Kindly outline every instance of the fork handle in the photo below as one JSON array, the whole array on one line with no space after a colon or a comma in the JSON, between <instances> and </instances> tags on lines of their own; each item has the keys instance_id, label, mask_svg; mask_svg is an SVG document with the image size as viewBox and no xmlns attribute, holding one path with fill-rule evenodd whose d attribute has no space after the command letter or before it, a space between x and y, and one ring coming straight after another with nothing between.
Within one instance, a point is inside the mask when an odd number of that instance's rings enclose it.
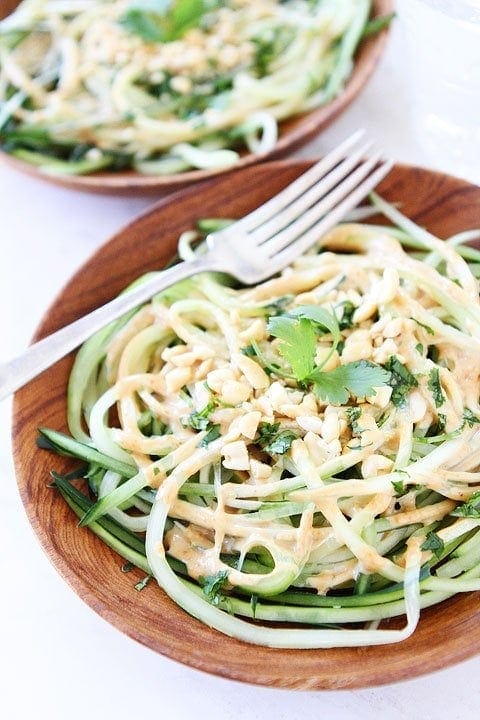
<instances>
[{"instance_id":1,"label":"fork handle","mask_svg":"<svg viewBox=\"0 0 480 720\"><path fill-rule=\"evenodd\" d=\"M149 300L154 295L181 280L201 272L220 270L212 252L189 261L180 263L163 271L126 293L119 296L88 314L32 345L23 353L4 364L0 364L0 400L6 398L70 352L96 332L139 305Z\"/></svg>"}]
</instances>

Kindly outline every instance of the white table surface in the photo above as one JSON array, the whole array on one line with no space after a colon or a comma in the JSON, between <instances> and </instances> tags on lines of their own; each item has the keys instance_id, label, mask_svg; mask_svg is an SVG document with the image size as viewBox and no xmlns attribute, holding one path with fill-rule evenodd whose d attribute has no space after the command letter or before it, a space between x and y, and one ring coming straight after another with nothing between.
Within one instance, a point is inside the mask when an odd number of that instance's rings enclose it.
<instances>
[{"instance_id":1,"label":"white table surface","mask_svg":"<svg viewBox=\"0 0 480 720\"><path fill-rule=\"evenodd\" d=\"M123 635L98 616L74 594L49 563L35 539L18 496L10 452L10 402L0 403L0 501L2 509L0 524L0 702L5 720L54 720L111 717L121 720L134 717L190 718L194 716L241 720L269 717L279 719L332 717L336 720L361 720L373 717L432 720L472 720L480 717L480 657L428 676L380 688L355 691L315 692L285 691L248 686L206 675L159 656ZM153 201L144 199L101 197L60 189L23 176L0 165L1 256L0 265L0 361L24 349L38 321L66 279L111 234ZM405 112L409 95L403 75L404 59L403 41L397 27L375 77L354 105L320 138L299 154L312 157L330 148L358 126L365 126L392 157L419 164L425 163L421 148L415 147ZM386 661L395 648L386 649Z\"/></svg>"}]
</instances>

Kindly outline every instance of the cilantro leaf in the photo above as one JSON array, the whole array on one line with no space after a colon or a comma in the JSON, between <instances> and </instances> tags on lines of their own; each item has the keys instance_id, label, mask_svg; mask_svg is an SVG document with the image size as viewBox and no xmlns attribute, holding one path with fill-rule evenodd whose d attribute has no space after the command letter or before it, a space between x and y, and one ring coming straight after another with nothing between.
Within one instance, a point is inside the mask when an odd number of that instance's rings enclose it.
<instances>
[{"instance_id":1,"label":"cilantro leaf","mask_svg":"<svg viewBox=\"0 0 480 720\"><path fill-rule=\"evenodd\" d=\"M335 315L318 306L306 305L297 307L291 314L278 317L270 317L268 325L269 333L280 340L279 352L290 365L297 380L302 383L313 383L315 391L319 397L334 404L345 404L351 394L358 397L362 397L375 394L374 387L385 385L391 378L390 373L370 361L362 360L346 364L328 372L322 372L321 367L315 367L316 336L315 325L320 325L331 333L333 337L332 353L340 341L340 331L338 321Z\"/></svg>"},{"instance_id":2,"label":"cilantro leaf","mask_svg":"<svg viewBox=\"0 0 480 720\"><path fill-rule=\"evenodd\" d=\"M120 20L120 24L129 32L137 35L147 42L169 42L180 38L188 30L198 25L202 17L210 8L212 4L205 0L135 0Z\"/></svg>"},{"instance_id":3,"label":"cilantro leaf","mask_svg":"<svg viewBox=\"0 0 480 720\"><path fill-rule=\"evenodd\" d=\"M199 583L201 584L203 592L211 604L217 606L219 605L223 598L222 590L224 589L228 582L228 570L222 570L213 575L199 578Z\"/></svg>"},{"instance_id":4,"label":"cilantro leaf","mask_svg":"<svg viewBox=\"0 0 480 720\"><path fill-rule=\"evenodd\" d=\"M439 369L436 367L431 369L430 374L429 372L428 388L432 393L436 408L444 404L445 400L445 396L442 389L439 376Z\"/></svg>"},{"instance_id":5,"label":"cilantro leaf","mask_svg":"<svg viewBox=\"0 0 480 720\"><path fill-rule=\"evenodd\" d=\"M467 502L463 504L456 507L450 514L457 517L465 517L477 519L480 519L480 491L476 491L470 498Z\"/></svg>"},{"instance_id":6,"label":"cilantro leaf","mask_svg":"<svg viewBox=\"0 0 480 720\"><path fill-rule=\"evenodd\" d=\"M162 29L161 17L156 12L152 11L143 10L139 7L131 7L120 19L120 23L129 33L137 35L147 42L161 42L164 38L164 33Z\"/></svg>"},{"instance_id":7,"label":"cilantro leaf","mask_svg":"<svg viewBox=\"0 0 480 720\"><path fill-rule=\"evenodd\" d=\"M387 382L392 388L391 402L397 407L404 405L406 396L411 389L418 386L418 381L408 369L398 359L395 355L391 355L385 365L385 369L391 374L390 378Z\"/></svg>"},{"instance_id":8,"label":"cilantro leaf","mask_svg":"<svg viewBox=\"0 0 480 720\"><path fill-rule=\"evenodd\" d=\"M426 539L421 546L421 550L431 550L436 557L439 558L444 550L444 542L435 532L431 531L427 533Z\"/></svg>"},{"instance_id":9,"label":"cilantro leaf","mask_svg":"<svg viewBox=\"0 0 480 720\"><path fill-rule=\"evenodd\" d=\"M315 369L316 333L316 326L320 326L333 335L333 344L331 352L335 350L340 340L340 332L337 317L321 307L313 305L304 305L296 308L286 315L269 318L268 330L271 335L281 340L279 351L282 356L291 366L296 379L300 382L306 381Z\"/></svg>"},{"instance_id":10,"label":"cilantro leaf","mask_svg":"<svg viewBox=\"0 0 480 720\"><path fill-rule=\"evenodd\" d=\"M314 385L314 390L320 398L332 404L341 405L345 404L350 396L363 397L376 394L375 387L382 386L390 382L390 373L374 363L366 360L359 360L342 365L331 371L326 372L316 371L310 375Z\"/></svg>"},{"instance_id":11,"label":"cilantro leaf","mask_svg":"<svg viewBox=\"0 0 480 720\"><path fill-rule=\"evenodd\" d=\"M304 318L309 320L321 326L327 330L332 334L335 346L340 339L339 324L336 316L323 308L315 305L302 305L297 307L289 313L290 316Z\"/></svg>"},{"instance_id":12,"label":"cilantro leaf","mask_svg":"<svg viewBox=\"0 0 480 720\"><path fill-rule=\"evenodd\" d=\"M271 335L281 340L279 351L282 356L291 366L296 379L301 382L305 380L314 370L314 359L316 347L316 336L312 323L306 318L296 319L284 316L270 317L267 328Z\"/></svg>"}]
</instances>

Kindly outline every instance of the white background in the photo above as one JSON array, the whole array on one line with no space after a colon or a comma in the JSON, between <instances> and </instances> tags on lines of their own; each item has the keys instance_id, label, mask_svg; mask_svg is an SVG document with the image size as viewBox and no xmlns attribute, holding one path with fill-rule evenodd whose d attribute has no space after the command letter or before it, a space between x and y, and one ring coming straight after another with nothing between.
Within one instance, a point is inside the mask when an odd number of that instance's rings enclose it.
<instances>
[{"instance_id":1,"label":"white background","mask_svg":"<svg viewBox=\"0 0 480 720\"><path fill-rule=\"evenodd\" d=\"M194 716L241 720L269 717L279 719L332 717L338 720L361 720L373 717L432 720L476 720L480 715L480 657L423 678L380 688L355 691L315 692L282 691L247 686L202 674L159 656L129 639L100 618L71 591L48 562L32 533L17 493L10 453L10 402L0 403L0 578L0 698L1 716L9 720L54 720L111 717L121 720L133 717L190 718ZM152 201L148 200L85 195L49 186L0 166L1 253L0 258L0 360L4 360L25 347L40 317L68 277L98 245ZM404 75L404 48L398 27L394 32L386 55L367 89L337 123L300 154L305 157L322 154L358 127L365 126L388 154L403 161L427 164L421 149L414 144L407 114L408 90ZM385 663L395 647L385 649Z\"/></svg>"}]
</instances>

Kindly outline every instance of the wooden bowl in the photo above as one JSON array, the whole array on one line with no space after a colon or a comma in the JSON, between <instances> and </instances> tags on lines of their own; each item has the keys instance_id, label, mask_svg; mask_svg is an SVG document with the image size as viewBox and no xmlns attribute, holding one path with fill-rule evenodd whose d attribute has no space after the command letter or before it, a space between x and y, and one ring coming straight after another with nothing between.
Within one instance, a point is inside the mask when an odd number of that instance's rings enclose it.
<instances>
[{"instance_id":1,"label":"wooden bowl","mask_svg":"<svg viewBox=\"0 0 480 720\"><path fill-rule=\"evenodd\" d=\"M203 171L195 170L169 176L146 176L134 171L102 172L81 176L58 176L50 175L30 164L0 151L0 158L13 168L64 187L91 192L109 194L142 194L168 192L219 174L230 173L263 160L283 157L313 139L319 132L330 124L358 95L368 80L382 54L389 33L385 30L377 35L367 39L359 46L353 71L342 93L330 103L305 114L294 117L281 123L279 139L275 147L271 152L260 155L245 153L234 168ZM373 9L372 16L380 16L390 13L393 8L393 0L373 0ZM19 0L3 0L0 4L0 19L8 15L19 4Z\"/></svg>"},{"instance_id":2,"label":"wooden bowl","mask_svg":"<svg viewBox=\"0 0 480 720\"><path fill-rule=\"evenodd\" d=\"M480 651L480 594L463 594L422 612L420 623L412 638L392 646L322 650L280 650L241 643L210 629L178 608L153 581L139 594L132 587L144 574L136 571L121 573L122 560L86 528L78 528L76 517L56 491L48 487L50 470L66 471L73 463L35 448L37 426L66 430L66 387L73 356L68 357L55 365L15 395L14 407L13 444L18 486L30 521L52 563L80 597L109 622L133 638L168 657L210 673L251 683L287 688L312 689L359 688L411 678L453 664ZM175 252L177 237L200 217L240 217L280 190L310 166L309 162L278 161L245 168L236 174L218 177L164 199L112 238L74 275L47 312L36 333L37 340L112 298L136 277L148 270L161 268ZM449 176L405 166L397 166L378 188L383 198L400 203L408 216L442 237L480 225L480 188Z\"/></svg>"}]
</instances>

